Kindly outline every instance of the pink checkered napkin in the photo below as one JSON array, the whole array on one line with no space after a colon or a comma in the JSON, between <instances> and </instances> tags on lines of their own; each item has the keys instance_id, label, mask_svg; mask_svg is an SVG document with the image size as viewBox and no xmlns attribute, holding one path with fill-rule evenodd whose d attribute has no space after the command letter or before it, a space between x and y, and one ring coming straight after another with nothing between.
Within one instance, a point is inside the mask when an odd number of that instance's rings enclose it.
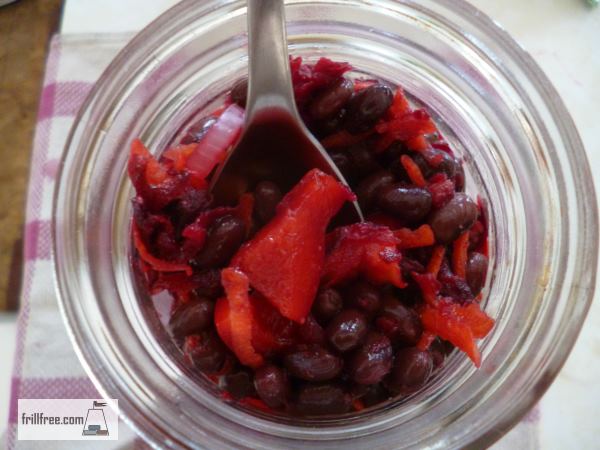
<instances>
[{"instance_id":1,"label":"pink checkered napkin","mask_svg":"<svg viewBox=\"0 0 600 450\"><path fill-rule=\"evenodd\" d=\"M62 36L58 35L51 42L34 141L26 216L24 280L20 315L18 321L17 340L6 443L7 450L20 449L108 449L147 448L124 423L119 424L119 441L60 441L50 442L17 440L17 399L30 398L98 398L99 394L85 373L73 350L59 311L55 291L50 257L51 245L50 227L53 192L57 168L69 130L79 107L95 81L110 61L128 40L128 36L95 35L91 36ZM497 450L508 449L537 449L538 413L535 409L530 415L493 447Z\"/></svg>"},{"instance_id":2,"label":"pink checkered napkin","mask_svg":"<svg viewBox=\"0 0 600 450\"><path fill-rule=\"evenodd\" d=\"M126 424L119 423L119 441L57 441L17 441L17 399L38 398L98 398L99 394L85 373L74 352L58 307L52 273L50 228L53 192L58 165L68 133L77 111L95 81L114 56L127 42L129 36L56 36L51 40L43 88L39 105L38 118L34 139L26 210L24 279L22 288L21 311L18 319L16 349L10 397L9 419L5 437L7 450L20 449L121 449L143 447ZM4 440L0 440L0 448L4 447Z\"/></svg>"}]
</instances>

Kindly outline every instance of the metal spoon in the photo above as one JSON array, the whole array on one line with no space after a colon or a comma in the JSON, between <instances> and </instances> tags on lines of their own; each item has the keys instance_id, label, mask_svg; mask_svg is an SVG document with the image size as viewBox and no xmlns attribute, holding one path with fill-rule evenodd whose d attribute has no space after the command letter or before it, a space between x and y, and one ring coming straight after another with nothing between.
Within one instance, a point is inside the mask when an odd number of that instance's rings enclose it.
<instances>
[{"instance_id":1,"label":"metal spoon","mask_svg":"<svg viewBox=\"0 0 600 450\"><path fill-rule=\"evenodd\" d=\"M218 168L211 181L213 193L218 202L226 202L232 198L232 186L245 179L251 185L266 179L274 182L286 191L296 184L309 169L317 168L333 176L347 186L346 180L324 149L302 122L295 104L291 78L288 54L283 0L248 0L247 7L249 46L249 81L244 130L240 141L229 153L223 164ZM358 204L354 201L353 206L345 211L344 222L364 220Z\"/></svg>"}]
</instances>

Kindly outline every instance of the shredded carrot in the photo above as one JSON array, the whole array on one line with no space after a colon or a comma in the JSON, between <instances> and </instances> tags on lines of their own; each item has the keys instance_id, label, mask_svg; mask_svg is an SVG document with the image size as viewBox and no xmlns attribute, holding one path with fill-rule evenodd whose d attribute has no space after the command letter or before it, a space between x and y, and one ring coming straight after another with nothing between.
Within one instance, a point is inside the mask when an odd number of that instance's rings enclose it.
<instances>
[{"instance_id":1,"label":"shredded carrot","mask_svg":"<svg viewBox=\"0 0 600 450\"><path fill-rule=\"evenodd\" d=\"M407 228L401 228L394 231L394 234L399 241L398 248L403 249L416 248L429 246L435 244L435 239L433 231L429 225L425 224L414 230Z\"/></svg>"},{"instance_id":2,"label":"shredded carrot","mask_svg":"<svg viewBox=\"0 0 600 450\"><path fill-rule=\"evenodd\" d=\"M187 159L194 151L198 145L196 142L192 144L182 145L170 148L162 154L166 158L172 161L174 169L180 172L184 170L186 166Z\"/></svg>"},{"instance_id":3,"label":"shredded carrot","mask_svg":"<svg viewBox=\"0 0 600 450\"><path fill-rule=\"evenodd\" d=\"M363 402L359 399L354 399L356 400L353 400L352 404L355 411L360 411L366 408Z\"/></svg>"},{"instance_id":4,"label":"shredded carrot","mask_svg":"<svg viewBox=\"0 0 600 450\"><path fill-rule=\"evenodd\" d=\"M357 144L361 142L373 134L374 131L372 130L357 134L352 134L347 131L343 130L326 137L320 143L327 149L342 147L345 147Z\"/></svg>"},{"instance_id":5,"label":"shredded carrot","mask_svg":"<svg viewBox=\"0 0 600 450\"><path fill-rule=\"evenodd\" d=\"M147 263L155 270L159 272L175 272L184 271L188 276L192 276L193 271L190 265L175 263L163 260L160 259L152 255L146 246L141 237L137 226L134 221L132 228L133 237L134 241L134 245L141 259Z\"/></svg>"},{"instance_id":6,"label":"shredded carrot","mask_svg":"<svg viewBox=\"0 0 600 450\"><path fill-rule=\"evenodd\" d=\"M428 349L436 337L436 335L427 331L423 331L419 340L416 346L419 350L424 351L428 350Z\"/></svg>"},{"instance_id":7,"label":"shredded carrot","mask_svg":"<svg viewBox=\"0 0 600 450\"><path fill-rule=\"evenodd\" d=\"M469 231L467 230L460 235L454 242L453 245L452 264L454 273L459 277L465 279L466 275L467 258L468 254L469 238Z\"/></svg>"},{"instance_id":8,"label":"shredded carrot","mask_svg":"<svg viewBox=\"0 0 600 450\"><path fill-rule=\"evenodd\" d=\"M421 187L425 187L427 184L425 179L420 169L410 156L406 155L401 155L401 162L408 175L410 179L416 186Z\"/></svg>"},{"instance_id":9,"label":"shredded carrot","mask_svg":"<svg viewBox=\"0 0 600 450\"><path fill-rule=\"evenodd\" d=\"M410 149L414 151L419 152L427 149L428 145L427 141L423 135L406 140L406 146Z\"/></svg>"},{"instance_id":10,"label":"shredded carrot","mask_svg":"<svg viewBox=\"0 0 600 450\"><path fill-rule=\"evenodd\" d=\"M444 258L446 249L444 245L439 245L434 248L430 260L427 266L427 272L431 274L437 278L437 276Z\"/></svg>"},{"instance_id":11,"label":"shredded carrot","mask_svg":"<svg viewBox=\"0 0 600 450\"><path fill-rule=\"evenodd\" d=\"M395 93L392 104L389 109L390 114L394 118L398 118L407 113L411 111L410 105L404 94L403 90L400 88L398 88Z\"/></svg>"}]
</instances>

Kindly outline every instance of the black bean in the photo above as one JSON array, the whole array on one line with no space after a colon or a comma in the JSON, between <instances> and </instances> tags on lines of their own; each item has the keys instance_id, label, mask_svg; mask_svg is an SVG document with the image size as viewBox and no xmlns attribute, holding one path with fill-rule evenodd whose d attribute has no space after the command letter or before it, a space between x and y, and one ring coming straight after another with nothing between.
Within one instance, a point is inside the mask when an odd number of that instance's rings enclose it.
<instances>
[{"instance_id":1,"label":"black bean","mask_svg":"<svg viewBox=\"0 0 600 450\"><path fill-rule=\"evenodd\" d=\"M371 332L366 338L364 343L352 356L349 363L349 369L350 375L354 382L365 385L374 384L380 382L390 371L392 367L393 354L391 342L385 335L375 332Z\"/></svg>"},{"instance_id":2,"label":"black bean","mask_svg":"<svg viewBox=\"0 0 600 450\"><path fill-rule=\"evenodd\" d=\"M282 192L276 184L268 181L261 181L256 187L254 191L254 210L258 219L264 224L270 221L275 216L276 208L283 196Z\"/></svg>"},{"instance_id":3,"label":"black bean","mask_svg":"<svg viewBox=\"0 0 600 450\"><path fill-rule=\"evenodd\" d=\"M369 283L361 281L350 286L346 295L349 305L353 307L361 310L370 315L376 312L379 308L381 304L381 297L379 289L378 289Z\"/></svg>"},{"instance_id":4,"label":"black bean","mask_svg":"<svg viewBox=\"0 0 600 450\"><path fill-rule=\"evenodd\" d=\"M475 296L479 294L485 282L488 265L488 258L484 255L478 252L474 252L470 254L467 264L466 275L466 280L470 288L473 295Z\"/></svg>"},{"instance_id":5,"label":"black bean","mask_svg":"<svg viewBox=\"0 0 600 450\"><path fill-rule=\"evenodd\" d=\"M212 201L212 197L210 193L205 190L202 190L189 187L184 192L180 199L174 205L175 210L172 214L176 217L179 228L182 228L192 222L198 215L201 211L209 208Z\"/></svg>"},{"instance_id":6,"label":"black bean","mask_svg":"<svg viewBox=\"0 0 600 450\"><path fill-rule=\"evenodd\" d=\"M191 126L181 140L180 143L186 145L199 142L206 134L211 127L216 123L217 119L211 116L207 116L202 119Z\"/></svg>"},{"instance_id":7,"label":"black bean","mask_svg":"<svg viewBox=\"0 0 600 450\"><path fill-rule=\"evenodd\" d=\"M202 268L207 267L219 267L228 263L230 259L238 249L242 243L245 236L245 223L240 219L232 215L228 215L216 219L214 223L210 228L204 245L202 249L195 260L195 265Z\"/></svg>"},{"instance_id":8,"label":"black bean","mask_svg":"<svg viewBox=\"0 0 600 450\"><path fill-rule=\"evenodd\" d=\"M352 165L352 173L355 174L358 178L362 178L373 173L374 172L380 170L381 168L371 152L366 146L366 144L359 144L346 149Z\"/></svg>"},{"instance_id":9,"label":"black bean","mask_svg":"<svg viewBox=\"0 0 600 450\"><path fill-rule=\"evenodd\" d=\"M450 243L454 240L465 230L472 226L478 215L478 207L469 196L463 193L457 193L449 203L434 212L430 218L429 223L432 228L437 242L444 244Z\"/></svg>"},{"instance_id":10,"label":"black bean","mask_svg":"<svg viewBox=\"0 0 600 450\"><path fill-rule=\"evenodd\" d=\"M363 132L371 128L385 113L391 105L393 98L393 91L388 87L383 85L377 84L364 89L356 94L349 102L347 108L346 129L352 133L358 133Z\"/></svg>"},{"instance_id":11,"label":"black bean","mask_svg":"<svg viewBox=\"0 0 600 450\"><path fill-rule=\"evenodd\" d=\"M215 299L223 295L223 288L221 282L220 270L216 269L207 269L194 273L193 278L196 287L195 290L196 295L200 297L206 297L211 299Z\"/></svg>"},{"instance_id":12,"label":"black bean","mask_svg":"<svg viewBox=\"0 0 600 450\"><path fill-rule=\"evenodd\" d=\"M235 373L228 374L224 377L225 387L226 391L230 393L234 398L239 399L255 394L253 375L243 370Z\"/></svg>"},{"instance_id":13,"label":"black bean","mask_svg":"<svg viewBox=\"0 0 600 450\"><path fill-rule=\"evenodd\" d=\"M231 92L231 97L232 101L243 108L246 107L248 86L248 82L247 77L236 82L233 86Z\"/></svg>"},{"instance_id":14,"label":"black bean","mask_svg":"<svg viewBox=\"0 0 600 450\"><path fill-rule=\"evenodd\" d=\"M465 176L464 169L460 161L455 158L449 154L440 150L432 150L438 152L442 157L441 162L438 163L437 167L435 167L436 170L445 173L449 179L453 181L455 185L455 190L459 192L464 190Z\"/></svg>"},{"instance_id":15,"label":"black bean","mask_svg":"<svg viewBox=\"0 0 600 450\"><path fill-rule=\"evenodd\" d=\"M387 295L383 302L381 312L376 321L377 327L395 343L399 343L405 345L415 345L419 339L422 333L422 326L419 317L414 310L408 308L396 299Z\"/></svg>"},{"instance_id":16,"label":"black bean","mask_svg":"<svg viewBox=\"0 0 600 450\"><path fill-rule=\"evenodd\" d=\"M267 365L257 369L254 375L254 384L257 394L263 401L268 406L272 408L278 408L284 405L289 391L288 380L283 370L275 365Z\"/></svg>"},{"instance_id":17,"label":"black bean","mask_svg":"<svg viewBox=\"0 0 600 450\"><path fill-rule=\"evenodd\" d=\"M343 311L333 318L326 329L326 336L331 345L337 350L341 352L345 352L354 349L360 344L368 332L367 321L364 315L357 310L351 309L343 310Z\"/></svg>"},{"instance_id":18,"label":"black bean","mask_svg":"<svg viewBox=\"0 0 600 450\"><path fill-rule=\"evenodd\" d=\"M415 347L410 347L401 349L395 354L395 362L392 371L386 381L387 387L393 391L400 394L407 394L421 387L427 380L431 374L433 366L432 358L429 352L419 350Z\"/></svg>"},{"instance_id":19,"label":"black bean","mask_svg":"<svg viewBox=\"0 0 600 450\"><path fill-rule=\"evenodd\" d=\"M361 398L362 401L365 407L370 407L378 404L390 398L390 394L381 383L369 385L365 393Z\"/></svg>"},{"instance_id":20,"label":"black bean","mask_svg":"<svg viewBox=\"0 0 600 450\"><path fill-rule=\"evenodd\" d=\"M312 118L318 120L322 120L330 118L338 113L345 105L351 97L354 91L352 81L342 78L326 88L313 99L309 106L309 112Z\"/></svg>"},{"instance_id":21,"label":"black bean","mask_svg":"<svg viewBox=\"0 0 600 450\"><path fill-rule=\"evenodd\" d=\"M340 387L327 384L325 385L307 385L301 388L298 394L296 406L296 410L299 414L306 415L318 415L339 414L344 413L349 411L351 407L351 397L343 391Z\"/></svg>"},{"instance_id":22,"label":"black bean","mask_svg":"<svg viewBox=\"0 0 600 450\"><path fill-rule=\"evenodd\" d=\"M313 349L296 351L285 356L284 361L285 366L290 374L297 378L308 381L325 381L333 379L339 375L343 366L343 360L322 348L318 347Z\"/></svg>"},{"instance_id":23,"label":"black bean","mask_svg":"<svg viewBox=\"0 0 600 450\"><path fill-rule=\"evenodd\" d=\"M431 355L433 364L433 368L436 369L442 366L445 360L446 356L452 352L454 348L449 342L441 340L440 338L436 338L429 347L429 351Z\"/></svg>"},{"instance_id":24,"label":"black bean","mask_svg":"<svg viewBox=\"0 0 600 450\"><path fill-rule=\"evenodd\" d=\"M307 344L325 344L325 333L323 329L315 319L312 315L309 314L306 319L304 323L298 327L298 335L302 343Z\"/></svg>"},{"instance_id":25,"label":"black bean","mask_svg":"<svg viewBox=\"0 0 600 450\"><path fill-rule=\"evenodd\" d=\"M199 369L206 372L214 372L219 371L225 361L226 353L225 346L214 332L206 332L204 333L191 335L186 337L183 347L183 351L186 359Z\"/></svg>"},{"instance_id":26,"label":"black bean","mask_svg":"<svg viewBox=\"0 0 600 450\"><path fill-rule=\"evenodd\" d=\"M400 141L397 141L393 143L381 154L380 159L386 167L391 165L397 161L399 161L401 156L405 154L411 153L411 156L415 156L414 152L412 152L408 149L404 143Z\"/></svg>"},{"instance_id":27,"label":"black bean","mask_svg":"<svg viewBox=\"0 0 600 450\"><path fill-rule=\"evenodd\" d=\"M394 184L381 190L378 196L378 205L386 212L394 216L412 223L422 221L431 210L432 200L431 194L425 189L414 187L407 188L400 184Z\"/></svg>"},{"instance_id":28,"label":"black bean","mask_svg":"<svg viewBox=\"0 0 600 450\"><path fill-rule=\"evenodd\" d=\"M454 177L455 190L458 192L463 192L465 188L465 173L463 165L459 163L457 169L456 173Z\"/></svg>"},{"instance_id":29,"label":"black bean","mask_svg":"<svg viewBox=\"0 0 600 450\"><path fill-rule=\"evenodd\" d=\"M311 123L311 130L319 137L325 137L340 131L344 123L346 113L346 109L341 109L338 113L331 117L327 119Z\"/></svg>"},{"instance_id":30,"label":"black bean","mask_svg":"<svg viewBox=\"0 0 600 450\"><path fill-rule=\"evenodd\" d=\"M206 299L201 299L196 301L191 301L177 308L173 313L169 321L169 325L173 334L176 338L180 338L202 331L210 326L212 323L214 308L214 303Z\"/></svg>"},{"instance_id":31,"label":"black bean","mask_svg":"<svg viewBox=\"0 0 600 450\"><path fill-rule=\"evenodd\" d=\"M344 151L334 151L330 153L330 157L333 162L338 168L345 178L352 179L356 175L353 163L352 162L348 153Z\"/></svg>"},{"instance_id":32,"label":"black bean","mask_svg":"<svg viewBox=\"0 0 600 450\"><path fill-rule=\"evenodd\" d=\"M320 290L313 304L312 311L314 315L321 323L325 323L335 316L342 310L343 304L343 300L338 291L332 288L329 288Z\"/></svg>"},{"instance_id":33,"label":"black bean","mask_svg":"<svg viewBox=\"0 0 600 450\"><path fill-rule=\"evenodd\" d=\"M364 212L371 209L375 202L376 197L381 189L391 185L394 181L394 176L388 171L379 171L369 176L362 181L361 182L356 189L356 193L359 204Z\"/></svg>"},{"instance_id":34,"label":"black bean","mask_svg":"<svg viewBox=\"0 0 600 450\"><path fill-rule=\"evenodd\" d=\"M463 303L472 300L474 296L466 280L454 274L450 269L449 265L445 259L441 266L438 275L438 280L441 284L440 295L453 298L456 302Z\"/></svg>"}]
</instances>

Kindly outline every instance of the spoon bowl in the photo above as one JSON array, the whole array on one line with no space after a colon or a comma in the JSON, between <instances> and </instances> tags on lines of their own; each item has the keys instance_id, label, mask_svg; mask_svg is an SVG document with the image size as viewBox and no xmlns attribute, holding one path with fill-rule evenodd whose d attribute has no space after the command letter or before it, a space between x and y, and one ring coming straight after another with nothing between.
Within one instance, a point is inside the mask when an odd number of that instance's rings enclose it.
<instances>
[{"instance_id":1,"label":"spoon bowl","mask_svg":"<svg viewBox=\"0 0 600 450\"><path fill-rule=\"evenodd\" d=\"M250 186L266 179L275 182L286 192L296 184L308 170L316 168L335 177L348 187L346 180L325 150L302 122L295 103L290 71L285 24L284 0L248 0L249 80L244 130L238 143L228 153L225 160L217 169L211 180L211 189L218 204L230 204L237 199L237 192L231 188L233 180L246 180ZM363 220L362 211L355 200L350 208L344 208L345 221Z\"/></svg>"}]
</instances>

